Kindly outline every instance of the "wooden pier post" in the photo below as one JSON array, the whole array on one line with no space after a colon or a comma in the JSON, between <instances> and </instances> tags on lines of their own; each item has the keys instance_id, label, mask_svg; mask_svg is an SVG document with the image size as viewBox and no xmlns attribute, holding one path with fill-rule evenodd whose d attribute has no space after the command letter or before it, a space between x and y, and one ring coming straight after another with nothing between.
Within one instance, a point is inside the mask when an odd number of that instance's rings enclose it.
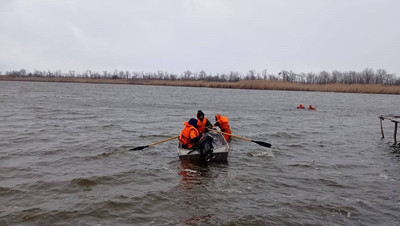
<instances>
[{"instance_id":1,"label":"wooden pier post","mask_svg":"<svg viewBox=\"0 0 400 226\"><path fill-rule=\"evenodd\" d=\"M400 121L400 115L388 114L390 115L381 115L379 116L380 120L381 132L382 138L384 138L383 125L382 121L386 119L390 120L390 121L395 123L394 134L393 133L394 141L394 145L397 145L397 132L398 124Z\"/></svg>"},{"instance_id":2,"label":"wooden pier post","mask_svg":"<svg viewBox=\"0 0 400 226\"><path fill-rule=\"evenodd\" d=\"M394 138L394 145L398 144L397 143L397 138L396 140L397 136L397 130L398 122L395 122Z\"/></svg>"}]
</instances>

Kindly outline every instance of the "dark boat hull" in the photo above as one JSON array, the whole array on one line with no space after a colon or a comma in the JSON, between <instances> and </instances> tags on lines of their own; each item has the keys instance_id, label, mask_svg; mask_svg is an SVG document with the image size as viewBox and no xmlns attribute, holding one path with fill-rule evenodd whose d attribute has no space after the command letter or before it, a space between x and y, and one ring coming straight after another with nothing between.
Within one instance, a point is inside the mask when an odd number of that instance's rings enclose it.
<instances>
[{"instance_id":1,"label":"dark boat hull","mask_svg":"<svg viewBox=\"0 0 400 226\"><path fill-rule=\"evenodd\" d=\"M204 161L204 158L199 154L191 154L187 155L180 155L179 158L180 160L199 161ZM228 157L228 152L225 152L221 153L214 153L215 158L212 159L208 162L226 162Z\"/></svg>"}]
</instances>

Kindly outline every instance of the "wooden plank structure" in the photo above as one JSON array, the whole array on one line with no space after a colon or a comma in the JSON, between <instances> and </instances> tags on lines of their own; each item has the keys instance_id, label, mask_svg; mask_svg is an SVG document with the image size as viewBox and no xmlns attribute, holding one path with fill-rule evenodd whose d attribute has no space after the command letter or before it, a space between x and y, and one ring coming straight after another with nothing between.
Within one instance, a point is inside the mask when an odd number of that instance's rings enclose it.
<instances>
[{"instance_id":1,"label":"wooden plank structure","mask_svg":"<svg viewBox=\"0 0 400 226\"><path fill-rule=\"evenodd\" d=\"M386 119L390 120L390 121L395 123L394 134L394 145L398 144L397 143L397 130L398 124L400 121L400 116L392 115L394 114L390 114L388 115L383 115L379 116L380 120L380 125L382 137L383 140L384 136L384 135L382 123L383 120Z\"/></svg>"}]
</instances>

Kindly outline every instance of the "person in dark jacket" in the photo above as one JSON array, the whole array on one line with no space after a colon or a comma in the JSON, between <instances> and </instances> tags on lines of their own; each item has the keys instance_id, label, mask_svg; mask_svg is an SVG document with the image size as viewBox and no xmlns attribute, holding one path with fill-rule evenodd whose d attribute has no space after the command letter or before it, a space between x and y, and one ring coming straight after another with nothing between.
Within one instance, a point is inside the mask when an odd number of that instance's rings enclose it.
<instances>
[{"instance_id":1,"label":"person in dark jacket","mask_svg":"<svg viewBox=\"0 0 400 226\"><path fill-rule=\"evenodd\" d=\"M206 118L204 112L203 114L202 110L198 110L197 115L197 128L201 135L202 134L205 132L207 132L207 129L212 129L212 125L210 121Z\"/></svg>"}]
</instances>

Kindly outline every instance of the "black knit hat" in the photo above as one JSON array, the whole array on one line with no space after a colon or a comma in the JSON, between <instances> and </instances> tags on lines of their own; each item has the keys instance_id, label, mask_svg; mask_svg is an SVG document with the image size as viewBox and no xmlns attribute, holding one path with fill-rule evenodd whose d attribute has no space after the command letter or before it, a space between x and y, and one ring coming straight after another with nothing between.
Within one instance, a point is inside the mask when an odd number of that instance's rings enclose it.
<instances>
[{"instance_id":1,"label":"black knit hat","mask_svg":"<svg viewBox=\"0 0 400 226\"><path fill-rule=\"evenodd\" d=\"M204 112L203 114L202 110L198 110L197 115L197 117L202 116L200 115L204 116Z\"/></svg>"},{"instance_id":2,"label":"black knit hat","mask_svg":"<svg viewBox=\"0 0 400 226\"><path fill-rule=\"evenodd\" d=\"M189 124L195 127L197 127L197 119L193 118L191 118L188 122Z\"/></svg>"}]
</instances>

